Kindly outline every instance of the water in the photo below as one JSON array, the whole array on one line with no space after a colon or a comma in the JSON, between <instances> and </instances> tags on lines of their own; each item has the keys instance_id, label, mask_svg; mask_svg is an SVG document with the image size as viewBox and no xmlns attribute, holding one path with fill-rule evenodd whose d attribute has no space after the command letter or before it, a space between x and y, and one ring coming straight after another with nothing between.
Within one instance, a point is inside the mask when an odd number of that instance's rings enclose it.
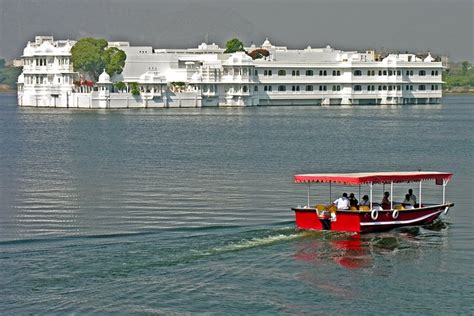
<instances>
[{"instance_id":1,"label":"water","mask_svg":"<svg viewBox=\"0 0 474 316\"><path fill-rule=\"evenodd\" d=\"M446 97L441 105L335 108L313 107L271 107L236 109L191 109L96 111L16 108L15 95L0 95L0 309L3 314L54 313L132 314L204 313L221 314L383 314L474 314L473 235L473 145L474 97ZM306 187L291 182L293 174L307 172L344 172L414 170L454 171L455 175L448 187L447 198L457 204L442 224L430 227L417 227L358 237L347 233L303 232L295 230L291 207L306 202ZM313 201L327 200L328 187L313 186L311 193ZM441 199L440 187L426 186L423 197L432 200ZM400 186L394 193L401 199L409 186ZM332 187L335 193L357 189ZM381 199L382 187L376 192Z\"/></svg>"}]
</instances>

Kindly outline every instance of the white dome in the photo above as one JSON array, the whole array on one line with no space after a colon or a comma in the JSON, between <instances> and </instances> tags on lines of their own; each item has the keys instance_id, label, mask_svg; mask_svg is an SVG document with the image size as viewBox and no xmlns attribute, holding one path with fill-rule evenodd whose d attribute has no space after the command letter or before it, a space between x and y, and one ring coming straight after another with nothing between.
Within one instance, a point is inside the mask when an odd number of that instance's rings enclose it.
<instances>
[{"instance_id":1,"label":"white dome","mask_svg":"<svg viewBox=\"0 0 474 316\"><path fill-rule=\"evenodd\" d=\"M424 60L424 62L433 62L435 60L431 55L429 52L428 55Z\"/></svg>"},{"instance_id":2,"label":"white dome","mask_svg":"<svg viewBox=\"0 0 474 316\"><path fill-rule=\"evenodd\" d=\"M111 83L110 78L110 77L105 71L105 69L99 77L98 83Z\"/></svg>"},{"instance_id":3,"label":"white dome","mask_svg":"<svg viewBox=\"0 0 474 316\"><path fill-rule=\"evenodd\" d=\"M148 72L143 73L139 78L139 82L144 83L155 83L162 82L162 76L160 76L158 72L146 71Z\"/></svg>"},{"instance_id":4,"label":"white dome","mask_svg":"<svg viewBox=\"0 0 474 316\"><path fill-rule=\"evenodd\" d=\"M18 76L17 83L19 84L23 84L24 82L24 74L22 73Z\"/></svg>"},{"instance_id":5,"label":"white dome","mask_svg":"<svg viewBox=\"0 0 474 316\"><path fill-rule=\"evenodd\" d=\"M202 76L198 73L197 72L193 74L191 78L191 81L197 82L195 81L200 81L202 80Z\"/></svg>"},{"instance_id":6,"label":"white dome","mask_svg":"<svg viewBox=\"0 0 474 316\"><path fill-rule=\"evenodd\" d=\"M23 56L34 56L35 52L35 48L31 46L31 44L29 41L26 47L25 47L23 52Z\"/></svg>"},{"instance_id":7,"label":"white dome","mask_svg":"<svg viewBox=\"0 0 474 316\"><path fill-rule=\"evenodd\" d=\"M35 53L40 55L49 54L55 54L56 52L56 47L51 44L50 42L46 41L45 40L37 49L36 47Z\"/></svg>"},{"instance_id":8,"label":"white dome","mask_svg":"<svg viewBox=\"0 0 474 316\"><path fill-rule=\"evenodd\" d=\"M253 64L253 61L251 57L249 56L244 52L236 52L232 54L231 55L226 62L229 64Z\"/></svg>"},{"instance_id":9,"label":"white dome","mask_svg":"<svg viewBox=\"0 0 474 316\"><path fill-rule=\"evenodd\" d=\"M262 47L272 47L272 45L269 40L268 37L267 37L264 42L263 41Z\"/></svg>"}]
</instances>

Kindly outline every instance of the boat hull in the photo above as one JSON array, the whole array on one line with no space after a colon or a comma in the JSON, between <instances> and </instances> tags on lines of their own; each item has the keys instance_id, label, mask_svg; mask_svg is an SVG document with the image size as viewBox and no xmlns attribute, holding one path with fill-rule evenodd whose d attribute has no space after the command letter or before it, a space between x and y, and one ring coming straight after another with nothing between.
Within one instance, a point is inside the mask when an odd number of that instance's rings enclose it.
<instances>
[{"instance_id":1,"label":"boat hull","mask_svg":"<svg viewBox=\"0 0 474 316\"><path fill-rule=\"evenodd\" d=\"M328 230L365 233L368 232L387 231L398 227L424 225L432 223L435 220L443 213L447 213L454 204L452 203L437 205L428 205L418 208L407 210L394 211L390 210L366 211L338 211L331 217L326 213L320 212L313 208L292 208L295 213L296 225L299 229L321 230Z\"/></svg>"}]
</instances>

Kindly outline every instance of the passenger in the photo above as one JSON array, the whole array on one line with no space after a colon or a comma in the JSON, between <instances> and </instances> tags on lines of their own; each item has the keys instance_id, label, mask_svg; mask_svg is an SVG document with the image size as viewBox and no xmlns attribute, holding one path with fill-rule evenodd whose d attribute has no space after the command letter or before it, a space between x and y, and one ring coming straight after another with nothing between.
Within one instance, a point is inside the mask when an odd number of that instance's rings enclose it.
<instances>
[{"instance_id":1,"label":"passenger","mask_svg":"<svg viewBox=\"0 0 474 316\"><path fill-rule=\"evenodd\" d=\"M410 204L414 206L417 204L417 199L415 195L413 194L413 190L411 189L408 190L408 194L410 197Z\"/></svg>"},{"instance_id":2,"label":"passenger","mask_svg":"<svg viewBox=\"0 0 474 316\"><path fill-rule=\"evenodd\" d=\"M362 198L362 200L360 202L359 206L370 206L369 198L368 195L364 195Z\"/></svg>"},{"instance_id":3,"label":"passenger","mask_svg":"<svg viewBox=\"0 0 474 316\"><path fill-rule=\"evenodd\" d=\"M403 200L402 204L405 209L413 209L414 207L413 201L410 197L410 194L406 194L405 197L404 202Z\"/></svg>"},{"instance_id":4,"label":"passenger","mask_svg":"<svg viewBox=\"0 0 474 316\"><path fill-rule=\"evenodd\" d=\"M343 193L341 198L336 199L333 203L337 208L339 210L349 210L350 206L350 202L348 198L347 197L347 193Z\"/></svg>"},{"instance_id":5,"label":"passenger","mask_svg":"<svg viewBox=\"0 0 474 316\"><path fill-rule=\"evenodd\" d=\"M350 193L349 197L350 207L356 207L354 208L358 209L358 201L355 197L354 193Z\"/></svg>"},{"instance_id":6,"label":"passenger","mask_svg":"<svg viewBox=\"0 0 474 316\"><path fill-rule=\"evenodd\" d=\"M390 193L387 191L388 192L384 192L384 196L381 202L381 205L383 209L390 209L391 205L390 198L389 200Z\"/></svg>"}]
</instances>

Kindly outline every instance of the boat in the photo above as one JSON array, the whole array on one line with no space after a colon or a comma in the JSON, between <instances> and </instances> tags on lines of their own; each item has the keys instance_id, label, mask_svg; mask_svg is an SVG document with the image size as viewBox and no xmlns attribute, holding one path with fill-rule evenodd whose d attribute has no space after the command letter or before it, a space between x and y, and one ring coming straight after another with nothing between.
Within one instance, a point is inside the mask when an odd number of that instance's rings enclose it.
<instances>
[{"instance_id":1,"label":"boat","mask_svg":"<svg viewBox=\"0 0 474 316\"><path fill-rule=\"evenodd\" d=\"M430 172L414 171L412 172L380 172L358 173L331 173L309 174L298 174L294 176L294 183L307 183L307 205L293 208L297 228L308 230L325 230L363 233L385 231L399 227L417 225L427 225L439 218L441 214L447 215L454 203L446 201L446 185L451 179L453 174L444 172ZM360 200L361 185L367 185L369 189L369 206L354 206L349 209L339 209L333 204L319 204L310 207L310 188L312 183L329 183L329 198L332 202L331 189L333 184L359 186L359 202ZM389 193L392 198L394 184L401 183L414 183L418 183L418 203L411 205L405 204L391 200L389 205L381 205L373 201L373 191L375 185L382 185L385 192L385 185L390 185ZM442 203L428 203L422 200L422 183L428 181L435 181L436 185L442 185Z\"/></svg>"}]
</instances>

